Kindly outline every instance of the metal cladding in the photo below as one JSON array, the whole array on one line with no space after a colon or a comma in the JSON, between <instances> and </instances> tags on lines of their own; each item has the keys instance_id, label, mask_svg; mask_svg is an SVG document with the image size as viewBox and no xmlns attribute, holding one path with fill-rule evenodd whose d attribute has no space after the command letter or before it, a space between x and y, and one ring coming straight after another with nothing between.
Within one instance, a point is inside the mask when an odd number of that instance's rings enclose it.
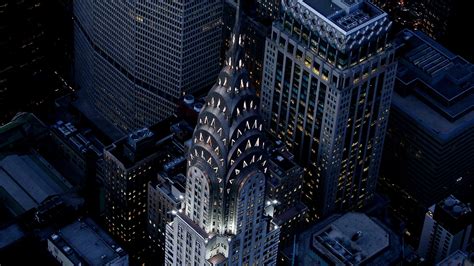
<instances>
[{"instance_id":1,"label":"metal cladding","mask_svg":"<svg viewBox=\"0 0 474 266\"><path fill-rule=\"evenodd\" d=\"M249 86L249 76L243 65L244 53L243 46L243 38L239 33L240 23L238 18L232 36L232 45L228 52L225 65L219 75L217 82L208 94L205 105L199 115L198 123L193 136L193 142L188 155L188 168L195 166L206 173L210 184L210 214L220 213L217 223L220 228L214 230L231 232L228 226L221 226L231 222L236 217L230 218L237 213L230 210L235 208L237 197L237 193L249 175L265 171L266 158L264 148L264 134L262 130L263 124L259 114L259 102L254 89ZM215 228L206 226L210 231Z\"/></svg>"}]
</instances>

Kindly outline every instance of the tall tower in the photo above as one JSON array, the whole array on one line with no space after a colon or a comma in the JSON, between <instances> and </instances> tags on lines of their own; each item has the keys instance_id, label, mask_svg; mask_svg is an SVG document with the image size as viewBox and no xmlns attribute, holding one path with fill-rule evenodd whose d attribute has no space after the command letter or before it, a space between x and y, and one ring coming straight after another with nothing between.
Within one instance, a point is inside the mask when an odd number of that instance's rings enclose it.
<instances>
[{"instance_id":1,"label":"tall tower","mask_svg":"<svg viewBox=\"0 0 474 266\"><path fill-rule=\"evenodd\" d=\"M305 190L306 204L315 210L313 218L339 210L356 209L363 207L372 196L375 189L396 70L394 59L394 50L387 38L391 23L384 12L369 2L358 0L353 1L343 0L283 0L283 19L274 23L271 36L267 39L265 57L261 108L265 123L272 134L284 141L300 163L306 170Z\"/></svg>"},{"instance_id":2,"label":"tall tower","mask_svg":"<svg viewBox=\"0 0 474 266\"><path fill-rule=\"evenodd\" d=\"M183 209L179 210L173 221L166 227L166 265L275 265L278 245L279 228L271 222L271 218L264 216L267 155L265 151L265 138L262 121L259 115L258 100L254 89L250 87L248 74L243 65L243 38L240 34L240 8L237 8L237 17L232 37L232 43L226 58L226 63L219 75L218 80L209 93L194 132L188 158L186 189Z\"/></svg>"},{"instance_id":3,"label":"tall tower","mask_svg":"<svg viewBox=\"0 0 474 266\"><path fill-rule=\"evenodd\" d=\"M75 77L77 86L85 92L85 97L104 118L122 130L128 132L155 124L173 113L178 99L184 93L192 93L203 89L207 90L212 86L219 71L222 7L222 2L218 0L198 1L100 1L84 0L74 2L75 60Z\"/></svg>"}]
</instances>

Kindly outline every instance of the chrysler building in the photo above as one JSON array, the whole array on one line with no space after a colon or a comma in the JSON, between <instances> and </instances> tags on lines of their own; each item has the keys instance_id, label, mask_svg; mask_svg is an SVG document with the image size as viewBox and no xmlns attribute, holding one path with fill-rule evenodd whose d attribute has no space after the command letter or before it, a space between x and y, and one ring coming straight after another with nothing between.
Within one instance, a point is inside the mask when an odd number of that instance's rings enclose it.
<instances>
[{"instance_id":1,"label":"chrysler building","mask_svg":"<svg viewBox=\"0 0 474 266\"><path fill-rule=\"evenodd\" d=\"M205 105L199 116L199 120L194 132L191 146L188 153L187 177L184 203L181 209L177 211L174 220L166 227L166 265L276 265L276 261L279 238L279 227L272 222L271 217L264 216L267 153L262 121L259 114L259 101L254 89L250 87L248 74L243 64L244 53L243 46L244 38L240 34L241 8L237 8L236 22L232 35L232 43L227 55L225 65L218 76L218 80L207 96Z\"/></svg>"}]
</instances>

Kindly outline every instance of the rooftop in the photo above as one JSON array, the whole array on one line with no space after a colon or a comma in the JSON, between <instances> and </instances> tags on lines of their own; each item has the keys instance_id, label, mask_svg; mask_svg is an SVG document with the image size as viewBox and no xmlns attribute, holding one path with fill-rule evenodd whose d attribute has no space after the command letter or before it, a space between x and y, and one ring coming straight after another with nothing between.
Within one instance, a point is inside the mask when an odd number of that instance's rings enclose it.
<instances>
[{"instance_id":1,"label":"rooftop","mask_svg":"<svg viewBox=\"0 0 474 266\"><path fill-rule=\"evenodd\" d=\"M386 34L392 24L388 19L387 14L369 1L363 0L287 0L282 2L282 6L284 11L303 25L309 30L316 33L316 36L321 37L337 49L344 52L355 49L367 42L375 39Z\"/></svg>"},{"instance_id":2,"label":"rooftop","mask_svg":"<svg viewBox=\"0 0 474 266\"><path fill-rule=\"evenodd\" d=\"M51 235L49 239L52 242L59 248L74 262L79 262L84 261L90 265L103 265L120 257L123 257L127 255L125 251L103 230L91 219L88 218L81 221L78 221L61 229L59 233Z\"/></svg>"},{"instance_id":3,"label":"rooftop","mask_svg":"<svg viewBox=\"0 0 474 266\"><path fill-rule=\"evenodd\" d=\"M184 152L185 148L183 144L185 140L190 139L193 129L184 121L176 121L176 118L172 117L149 128L144 128L126 136L107 147L106 151L113 155L126 169L134 166L139 162L151 156L161 156L165 171L171 171L176 167L185 163Z\"/></svg>"},{"instance_id":4,"label":"rooftop","mask_svg":"<svg viewBox=\"0 0 474 266\"><path fill-rule=\"evenodd\" d=\"M163 195L165 195L176 204L180 203L184 197L185 191L185 185L186 177L181 173L177 175L169 177L166 173L159 173L157 179L150 181L150 185L161 191Z\"/></svg>"},{"instance_id":5,"label":"rooftop","mask_svg":"<svg viewBox=\"0 0 474 266\"><path fill-rule=\"evenodd\" d=\"M55 195L62 194L72 188L72 185L67 181L48 163L38 154L18 155L8 155L0 161L0 193L12 199L16 203L8 206L11 212L17 215L36 207L49 197Z\"/></svg>"},{"instance_id":6,"label":"rooftop","mask_svg":"<svg viewBox=\"0 0 474 266\"><path fill-rule=\"evenodd\" d=\"M456 198L451 195L445 199L434 205L429 209L434 220L435 220L447 230L454 234L464 229L469 226L472 222L474 217L471 207L467 204L460 201Z\"/></svg>"},{"instance_id":7,"label":"rooftop","mask_svg":"<svg viewBox=\"0 0 474 266\"><path fill-rule=\"evenodd\" d=\"M398 43L399 65L397 73L397 84L393 99L393 106L417 120L418 123L432 133L442 138L448 138L456 133L474 124L474 65L460 57L453 54L421 32L405 30L398 34L397 43Z\"/></svg>"},{"instance_id":8,"label":"rooftop","mask_svg":"<svg viewBox=\"0 0 474 266\"><path fill-rule=\"evenodd\" d=\"M447 213L454 217L459 217L463 215L465 215L471 212L472 212L470 206L460 201L453 196L451 195L439 203L438 202L438 207L439 207L443 208L446 212Z\"/></svg>"},{"instance_id":9,"label":"rooftop","mask_svg":"<svg viewBox=\"0 0 474 266\"><path fill-rule=\"evenodd\" d=\"M299 237L297 255L297 265L315 265L319 263L325 264L346 265L356 265L362 263L366 265L389 265L398 259L401 253L401 246L398 238L395 234L375 220L362 213L355 213L353 212L342 215L334 215L319 223L302 233Z\"/></svg>"},{"instance_id":10,"label":"rooftop","mask_svg":"<svg viewBox=\"0 0 474 266\"><path fill-rule=\"evenodd\" d=\"M437 264L435 265L440 266L457 266L464 265L464 261L468 259L468 258L467 254L462 251L458 250L453 253Z\"/></svg>"},{"instance_id":11,"label":"rooftop","mask_svg":"<svg viewBox=\"0 0 474 266\"><path fill-rule=\"evenodd\" d=\"M371 4L362 0L299 0L315 11L325 17L345 31L349 31L365 23L371 19L380 15L383 14L383 11Z\"/></svg>"},{"instance_id":12,"label":"rooftop","mask_svg":"<svg viewBox=\"0 0 474 266\"><path fill-rule=\"evenodd\" d=\"M93 135L89 129L78 129L73 123L69 122L64 122L59 119L52 127L53 132L55 132L63 139L69 143L76 151L81 153L85 153L90 150L90 151L94 152L97 157L102 157L104 145Z\"/></svg>"}]
</instances>

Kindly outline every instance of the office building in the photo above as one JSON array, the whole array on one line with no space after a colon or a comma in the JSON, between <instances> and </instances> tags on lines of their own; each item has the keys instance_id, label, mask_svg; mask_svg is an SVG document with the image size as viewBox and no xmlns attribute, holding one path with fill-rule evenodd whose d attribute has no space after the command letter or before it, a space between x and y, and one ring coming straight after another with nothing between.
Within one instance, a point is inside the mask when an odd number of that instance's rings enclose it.
<instances>
[{"instance_id":1,"label":"office building","mask_svg":"<svg viewBox=\"0 0 474 266\"><path fill-rule=\"evenodd\" d=\"M173 221L174 216L181 208L182 202L184 198L186 178L183 174L173 175L170 176L163 172L158 174L157 178L149 182L148 187L148 197L147 214L148 218L147 231L150 244L149 245L149 250L154 256L153 260L162 262L164 259L166 230L166 226L168 223ZM182 162L186 163L185 156L178 158L183 158Z\"/></svg>"},{"instance_id":2,"label":"office building","mask_svg":"<svg viewBox=\"0 0 474 266\"><path fill-rule=\"evenodd\" d=\"M276 202L274 208L273 216L278 216L295 205L300 202L304 171L303 168L294 161L294 157L284 146L281 141L277 141L270 149L270 154L268 162L268 173L266 193L267 202L273 204L272 201Z\"/></svg>"},{"instance_id":3,"label":"office building","mask_svg":"<svg viewBox=\"0 0 474 266\"><path fill-rule=\"evenodd\" d=\"M294 0L284 2L282 20L274 23L271 36L267 38L265 54L261 107L266 126L274 136L285 142L289 150L306 170L304 193L304 199L312 213L310 219L314 220L338 210L358 209L364 207L373 196L377 181L379 168L396 68L393 47L388 39L388 33L391 23L384 12L367 1L317 0Z\"/></svg>"},{"instance_id":4,"label":"office building","mask_svg":"<svg viewBox=\"0 0 474 266\"><path fill-rule=\"evenodd\" d=\"M397 50L399 64L385 144L381 175L384 186L391 185L396 197L402 196L401 191L420 205L427 208L451 194L467 198L471 197L474 178L474 163L472 159L474 155L474 93L474 65L449 51L421 32L405 30L397 36L399 48ZM410 220L414 215L408 215Z\"/></svg>"},{"instance_id":5,"label":"office building","mask_svg":"<svg viewBox=\"0 0 474 266\"><path fill-rule=\"evenodd\" d=\"M94 136L92 130L83 128L77 128L75 124L71 122L65 122L59 119L55 124L51 126L51 133L54 146L52 149L57 157L60 158L60 168L69 174L74 184L83 187L85 187L91 178L95 178L97 165L97 161L102 158L104 145L99 139Z\"/></svg>"},{"instance_id":6,"label":"office building","mask_svg":"<svg viewBox=\"0 0 474 266\"><path fill-rule=\"evenodd\" d=\"M343 215L333 215L301 233L293 244L284 249L284 259L287 265L303 266L309 265L391 265L399 260L402 254L402 246L399 237L393 232L378 221L362 213L349 212Z\"/></svg>"},{"instance_id":7,"label":"office building","mask_svg":"<svg viewBox=\"0 0 474 266\"><path fill-rule=\"evenodd\" d=\"M242 46L244 39L240 34L239 11L238 7L236 24L234 28L231 47L226 60L226 64L220 73L217 82L207 96L205 105L200 114L192 139L192 144L188 152L186 189L183 209L178 210L174 219L166 228L166 240L165 265L275 265L278 245L279 228L271 222L271 218L264 216L267 157L265 150L265 137L258 109L258 100L254 90L249 85L249 78L243 63L244 50Z\"/></svg>"},{"instance_id":8,"label":"office building","mask_svg":"<svg viewBox=\"0 0 474 266\"><path fill-rule=\"evenodd\" d=\"M86 218L75 222L62 228L56 233L51 235L47 240L49 253L62 265L72 265L76 266L85 265L97 265L120 266L125 266L129 265L128 254L102 229L90 218Z\"/></svg>"},{"instance_id":9,"label":"office building","mask_svg":"<svg viewBox=\"0 0 474 266\"><path fill-rule=\"evenodd\" d=\"M302 203L301 196L303 181L304 169L295 162L293 154L289 152L281 141L278 140L273 142L269 140L269 153L266 192L266 206L265 210L266 214L272 216L275 224L279 225L280 231L280 247L288 241L292 241L294 234L306 223L308 207Z\"/></svg>"},{"instance_id":10,"label":"office building","mask_svg":"<svg viewBox=\"0 0 474 266\"><path fill-rule=\"evenodd\" d=\"M178 156L184 155L184 146L178 137L187 135L179 132L187 127L176 127L177 123L173 118L169 118L149 128L145 128L134 132L105 148L104 157L105 178L104 182L105 190L105 217L107 229L124 247L129 253L133 262L140 262L146 259L144 255L147 244L144 240L146 236L147 220L147 188L148 182L155 178L159 170L167 163Z\"/></svg>"},{"instance_id":11,"label":"office building","mask_svg":"<svg viewBox=\"0 0 474 266\"><path fill-rule=\"evenodd\" d=\"M439 262L458 250L465 251L470 241L473 221L473 214L470 206L459 201L452 195L430 207L425 216L422 232L418 249L419 255L425 258L430 263L435 263Z\"/></svg>"},{"instance_id":12,"label":"office building","mask_svg":"<svg viewBox=\"0 0 474 266\"><path fill-rule=\"evenodd\" d=\"M88 1L74 1L75 63L75 80L77 88L81 90L82 104L78 104L83 112L100 126L100 116L121 130L129 133L141 128L155 124L174 113L178 99L184 94L210 89L219 71L219 57L221 34L222 2L217 0L205 1L120 1L102 2ZM88 101L95 108L95 112L89 111Z\"/></svg>"},{"instance_id":13,"label":"office building","mask_svg":"<svg viewBox=\"0 0 474 266\"><path fill-rule=\"evenodd\" d=\"M466 35L463 29L467 23L467 19L470 15L470 6L468 1L448 0L406 0L402 1L392 0L371 0L378 6L388 13L393 20L397 31L407 28L413 30L420 30L455 53L462 56L471 62L474 60L474 43L471 38L465 38Z\"/></svg>"}]
</instances>

